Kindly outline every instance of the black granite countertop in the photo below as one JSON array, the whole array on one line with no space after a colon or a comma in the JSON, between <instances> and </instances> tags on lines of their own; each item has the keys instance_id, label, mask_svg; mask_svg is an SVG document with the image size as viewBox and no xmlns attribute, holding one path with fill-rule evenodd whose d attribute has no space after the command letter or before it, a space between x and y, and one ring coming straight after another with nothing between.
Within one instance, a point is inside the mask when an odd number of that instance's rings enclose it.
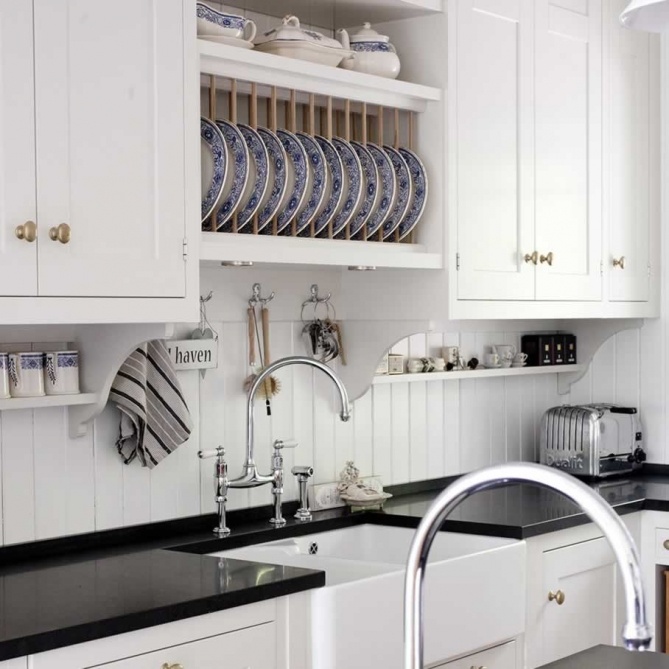
<instances>
[{"instance_id":1,"label":"black granite countertop","mask_svg":"<svg viewBox=\"0 0 669 669\"><path fill-rule=\"evenodd\" d=\"M669 655L652 652L631 652L621 648L600 645L555 662L545 665L540 669L669 669Z\"/></svg>"},{"instance_id":2,"label":"black granite countertop","mask_svg":"<svg viewBox=\"0 0 669 669\"><path fill-rule=\"evenodd\" d=\"M0 660L17 657L322 586L325 582L324 572L210 557L204 554L264 541L367 523L416 528L428 507L449 481L443 480L390 488L395 495L381 512L357 514L341 509L315 513L313 521L305 523L292 519L291 504L286 505L287 526L277 529L268 524L271 508L229 513L230 538L220 539L212 536L213 516L204 516L0 548ZM572 503L551 492L524 485L488 491L467 499L444 523L443 530L523 539L589 522ZM669 511L669 476L646 475L592 485L622 514L647 509Z\"/></svg>"}]
</instances>

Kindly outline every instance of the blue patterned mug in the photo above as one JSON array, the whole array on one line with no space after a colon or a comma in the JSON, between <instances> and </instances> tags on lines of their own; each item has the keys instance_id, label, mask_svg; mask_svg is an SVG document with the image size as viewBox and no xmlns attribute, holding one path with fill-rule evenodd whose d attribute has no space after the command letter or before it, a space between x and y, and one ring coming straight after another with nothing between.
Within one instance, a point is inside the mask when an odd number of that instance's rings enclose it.
<instances>
[{"instance_id":1,"label":"blue patterned mug","mask_svg":"<svg viewBox=\"0 0 669 669\"><path fill-rule=\"evenodd\" d=\"M9 363L9 377L10 393L12 397L29 397L42 396L45 394L43 369L44 369L44 352L20 352L18 353L10 353L8 357Z\"/></svg>"},{"instance_id":2,"label":"blue patterned mug","mask_svg":"<svg viewBox=\"0 0 669 669\"><path fill-rule=\"evenodd\" d=\"M79 355L77 350L70 350L68 351L54 351L45 353L45 383L47 395L54 395L79 394Z\"/></svg>"},{"instance_id":3,"label":"blue patterned mug","mask_svg":"<svg viewBox=\"0 0 669 669\"><path fill-rule=\"evenodd\" d=\"M9 378L8 368L9 364L8 354L4 352L0 352L0 399L5 399L10 397Z\"/></svg>"}]
</instances>

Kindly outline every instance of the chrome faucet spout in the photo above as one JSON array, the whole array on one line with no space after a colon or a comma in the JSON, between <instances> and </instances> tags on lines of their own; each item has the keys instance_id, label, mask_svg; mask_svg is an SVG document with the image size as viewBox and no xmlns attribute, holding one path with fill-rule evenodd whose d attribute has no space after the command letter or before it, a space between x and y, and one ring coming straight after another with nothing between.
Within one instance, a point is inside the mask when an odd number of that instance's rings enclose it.
<instances>
[{"instance_id":1,"label":"chrome faucet spout","mask_svg":"<svg viewBox=\"0 0 669 669\"><path fill-rule=\"evenodd\" d=\"M340 417L342 421L348 421L351 415L351 408L347 392L341 380L333 370L319 361L303 356L289 356L277 360L266 367L254 380L248 392L246 412L247 420L247 432L246 459L242 476L231 482L231 487L249 487L260 484L257 468L254 458L254 405L256 393L265 380L275 372L283 367L291 365L306 365L322 371L332 380L338 391L341 404Z\"/></svg>"},{"instance_id":2,"label":"chrome faucet spout","mask_svg":"<svg viewBox=\"0 0 669 669\"><path fill-rule=\"evenodd\" d=\"M444 490L431 506L416 531L408 557L404 594L405 669L423 669L423 584L428 555L433 541L444 521L454 508L474 493L516 483L526 483L549 489L561 494L575 503L600 529L612 548L622 576L627 620L621 632L626 649L640 651L648 649L652 639L652 629L646 618L644 590L642 586L638 551L627 529L615 511L595 492L579 480L555 469L531 463L509 463L482 469L461 477Z\"/></svg>"}]
</instances>

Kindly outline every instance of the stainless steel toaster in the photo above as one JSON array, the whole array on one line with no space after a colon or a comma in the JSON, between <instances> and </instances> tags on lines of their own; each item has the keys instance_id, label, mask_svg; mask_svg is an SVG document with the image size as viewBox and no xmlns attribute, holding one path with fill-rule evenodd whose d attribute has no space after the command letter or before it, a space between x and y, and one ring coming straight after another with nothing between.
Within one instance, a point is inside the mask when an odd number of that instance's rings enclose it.
<instances>
[{"instance_id":1,"label":"stainless steel toaster","mask_svg":"<svg viewBox=\"0 0 669 669\"><path fill-rule=\"evenodd\" d=\"M540 437L540 462L578 476L601 478L618 474L628 473L639 467L646 457L643 447L643 437L641 424L636 408L604 404L591 404L576 406L558 406L547 410L542 417Z\"/></svg>"}]
</instances>

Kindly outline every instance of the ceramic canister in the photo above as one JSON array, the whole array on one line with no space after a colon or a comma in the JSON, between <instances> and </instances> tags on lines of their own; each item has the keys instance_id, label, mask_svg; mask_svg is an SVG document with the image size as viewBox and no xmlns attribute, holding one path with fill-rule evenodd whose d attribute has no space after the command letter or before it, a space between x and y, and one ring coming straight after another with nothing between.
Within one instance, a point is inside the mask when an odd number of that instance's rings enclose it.
<instances>
[{"instance_id":1,"label":"ceramic canister","mask_svg":"<svg viewBox=\"0 0 669 669\"><path fill-rule=\"evenodd\" d=\"M45 386L47 395L56 395L75 394L79 393L79 356L78 351L73 350L71 351L59 351L47 352L45 355Z\"/></svg>"},{"instance_id":2,"label":"ceramic canister","mask_svg":"<svg viewBox=\"0 0 669 669\"><path fill-rule=\"evenodd\" d=\"M8 354L0 351L0 399L5 399L10 397L9 378L8 369L9 363L8 358Z\"/></svg>"},{"instance_id":3,"label":"ceramic canister","mask_svg":"<svg viewBox=\"0 0 669 669\"><path fill-rule=\"evenodd\" d=\"M45 394L43 369L44 369L44 352L18 352L20 353L9 353L9 377L10 393L12 397L29 397L42 396Z\"/></svg>"}]
</instances>

